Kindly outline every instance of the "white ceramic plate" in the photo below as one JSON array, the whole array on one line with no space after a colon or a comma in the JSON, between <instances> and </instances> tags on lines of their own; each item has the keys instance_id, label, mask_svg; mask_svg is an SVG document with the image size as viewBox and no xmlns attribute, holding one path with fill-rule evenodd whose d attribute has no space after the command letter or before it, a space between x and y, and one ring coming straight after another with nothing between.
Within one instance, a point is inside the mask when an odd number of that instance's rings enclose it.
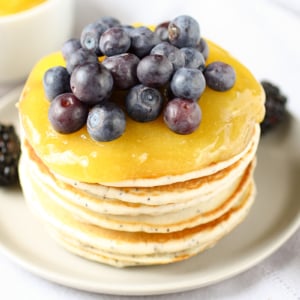
<instances>
[{"instance_id":1,"label":"white ceramic plate","mask_svg":"<svg viewBox=\"0 0 300 300\"><path fill-rule=\"evenodd\" d=\"M54 282L82 290L111 294L128 295L140 295L161 294L188 290L211 284L233 276L253 266L275 251L293 234L300 224L300 121L290 115L288 122L262 139L258 153L258 165L255 176L258 188L258 195L255 204L246 220L228 236L219 242L215 248L186 261L164 266L118 269L84 260L67 252L54 243L48 236L40 224L27 209L24 203L21 191L17 189L0 189L0 249L16 262L31 272ZM17 112L14 105L21 90L17 90L0 100L0 120L17 124Z\"/></svg>"}]
</instances>

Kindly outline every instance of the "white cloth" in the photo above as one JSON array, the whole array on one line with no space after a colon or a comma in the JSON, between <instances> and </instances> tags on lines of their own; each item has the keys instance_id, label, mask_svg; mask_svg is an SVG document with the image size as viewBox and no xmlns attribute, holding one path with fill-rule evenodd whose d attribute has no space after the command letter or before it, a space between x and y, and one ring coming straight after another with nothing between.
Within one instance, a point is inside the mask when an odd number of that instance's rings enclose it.
<instances>
[{"instance_id":1,"label":"white cloth","mask_svg":"<svg viewBox=\"0 0 300 300\"><path fill-rule=\"evenodd\" d=\"M111 15L121 19L125 24L140 21L147 24L155 24L181 14L190 14L200 21L203 36L215 41L227 49L250 69L259 80L267 79L280 86L289 99L288 109L300 118L300 108L298 94L300 74L300 0L255 0L247 1L229 0L225 1L219 0L202 1L196 0L173 0L169 1L155 0L148 1L132 0L126 1L108 0L76 0L76 20L75 35L78 35L84 24L92 21L103 15ZM296 233L277 251L258 265L243 273L219 283L191 291L159 296L138 297L134 299L184 300L189 299L280 299L291 300L300 299L300 228ZM21 299L54 299L91 300L95 299L116 300L125 300L133 298L90 293L69 288L52 283L37 277L23 269L0 253L0 299L16 300ZM0 95L8 91L12 86L0 86Z\"/></svg>"}]
</instances>

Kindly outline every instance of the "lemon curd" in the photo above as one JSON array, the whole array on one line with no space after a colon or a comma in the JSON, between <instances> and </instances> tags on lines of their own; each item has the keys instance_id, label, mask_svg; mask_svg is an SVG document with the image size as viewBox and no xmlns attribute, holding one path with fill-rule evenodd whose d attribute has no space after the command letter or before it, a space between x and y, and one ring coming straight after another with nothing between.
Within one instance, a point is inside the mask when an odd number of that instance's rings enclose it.
<instances>
[{"instance_id":1,"label":"lemon curd","mask_svg":"<svg viewBox=\"0 0 300 300\"><path fill-rule=\"evenodd\" d=\"M60 53L54 53L44 58L36 65L28 79L18 104L22 126L27 140L36 153L51 170L65 177L84 182L95 183L100 182L105 183L137 179L157 178L163 176L185 174L233 157L241 152L247 145L252 137L255 124L261 122L264 116L264 93L261 86L247 69L224 50L212 42L208 42L210 51L207 63L215 61L223 61L233 66L236 72L236 82L233 88L225 92L217 92L207 87L199 100L199 104L202 110L202 121L199 128L190 135L179 135L166 128L161 115L157 120L146 123L138 123L127 117L127 124L125 132L120 138L110 142L96 142L87 134L86 126L75 133L64 135L57 132L53 129L48 119L49 102L45 96L42 83L43 75L48 68L59 65L65 66L64 59Z\"/></svg>"},{"instance_id":2,"label":"lemon curd","mask_svg":"<svg viewBox=\"0 0 300 300\"><path fill-rule=\"evenodd\" d=\"M5 16L18 13L29 9L40 4L44 2L46 2L46 0L0 0L0 16Z\"/></svg>"}]
</instances>

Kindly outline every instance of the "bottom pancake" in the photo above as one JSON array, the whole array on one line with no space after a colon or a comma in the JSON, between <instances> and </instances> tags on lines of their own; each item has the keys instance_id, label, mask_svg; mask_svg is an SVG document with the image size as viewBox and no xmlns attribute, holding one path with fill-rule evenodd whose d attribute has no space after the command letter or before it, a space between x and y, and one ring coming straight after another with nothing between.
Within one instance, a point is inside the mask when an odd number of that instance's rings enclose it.
<instances>
[{"instance_id":1,"label":"bottom pancake","mask_svg":"<svg viewBox=\"0 0 300 300\"><path fill-rule=\"evenodd\" d=\"M56 241L69 251L84 258L98 262L108 264L117 267L135 266L144 265L153 265L173 263L187 259L214 246L219 240L230 232L240 223L245 219L254 199L254 187L251 183L249 190L239 204L235 207L224 217L203 227L199 226L194 234L187 237L196 245L180 251L170 252L155 252L144 255L129 254L125 255L117 254L113 252L103 250L95 247L92 242L86 244L86 239L75 239L69 236L65 232L60 231L56 228L49 226L50 233ZM210 237L204 238L205 235L210 235ZM180 239L176 241L180 244ZM169 240L170 243L175 241ZM132 249L136 246L133 244Z\"/></svg>"}]
</instances>

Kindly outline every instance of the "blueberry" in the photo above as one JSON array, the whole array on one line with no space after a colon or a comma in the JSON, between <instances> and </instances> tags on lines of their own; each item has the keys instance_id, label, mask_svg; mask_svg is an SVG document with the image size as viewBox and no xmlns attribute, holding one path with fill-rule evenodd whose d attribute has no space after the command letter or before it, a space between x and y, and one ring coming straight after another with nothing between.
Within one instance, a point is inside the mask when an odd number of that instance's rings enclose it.
<instances>
[{"instance_id":1,"label":"blueberry","mask_svg":"<svg viewBox=\"0 0 300 300\"><path fill-rule=\"evenodd\" d=\"M66 93L58 96L51 102L48 113L48 117L50 122L55 130L61 133L65 134L74 132L78 130L83 127L86 122L88 113L88 107L78 99L71 93Z\"/></svg>"},{"instance_id":2,"label":"blueberry","mask_svg":"<svg viewBox=\"0 0 300 300\"><path fill-rule=\"evenodd\" d=\"M201 122L202 117L202 113L199 105L195 101L187 99L176 98L168 102L165 108L163 115L164 121L168 127L170 129L176 133L181 134L189 134L195 131L199 126Z\"/></svg>"},{"instance_id":3,"label":"blueberry","mask_svg":"<svg viewBox=\"0 0 300 300\"><path fill-rule=\"evenodd\" d=\"M236 79L236 75L235 71L232 66L229 65L223 62L221 62L217 61L210 64L206 67L203 73L205 77L207 85L208 86L213 89L217 91L224 91L228 90L232 88L234 84Z\"/></svg>"},{"instance_id":4,"label":"blueberry","mask_svg":"<svg viewBox=\"0 0 300 300\"><path fill-rule=\"evenodd\" d=\"M45 93L47 98L51 101L57 96L64 93L69 92L70 92L70 76L66 68L65 68L61 66L56 66L58 67L53 67L49 69L44 73L43 80L43 85Z\"/></svg>"},{"instance_id":5,"label":"blueberry","mask_svg":"<svg viewBox=\"0 0 300 300\"><path fill-rule=\"evenodd\" d=\"M170 101L174 99L175 98L177 97L173 94L173 93L171 89L169 84L165 86L161 89L162 91L163 97L167 100L165 101Z\"/></svg>"},{"instance_id":6,"label":"blueberry","mask_svg":"<svg viewBox=\"0 0 300 300\"><path fill-rule=\"evenodd\" d=\"M129 36L126 32L122 27L111 27L103 33L100 39L99 45L100 49L104 55L109 56L117 55L120 54L125 53L129 49L131 44L131 40Z\"/></svg>"},{"instance_id":7,"label":"blueberry","mask_svg":"<svg viewBox=\"0 0 300 300\"><path fill-rule=\"evenodd\" d=\"M203 55L197 49L189 47L183 47L185 48L181 48L180 50L183 54L185 58L185 64L184 66L188 68L197 68L203 71L205 67L205 60Z\"/></svg>"},{"instance_id":8,"label":"blueberry","mask_svg":"<svg viewBox=\"0 0 300 300\"><path fill-rule=\"evenodd\" d=\"M82 47L87 50L94 52L97 56L101 56L101 52L99 48L99 44L100 38L104 31L108 29L109 27L105 23L99 22L93 22L95 23L91 23L84 27L84 29L82 30L80 39Z\"/></svg>"},{"instance_id":9,"label":"blueberry","mask_svg":"<svg viewBox=\"0 0 300 300\"><path fill-rule=\"evenodd\" d=\"M170 61L173 65L174 69L175 70L179 68L184 66L185 62L185 58L183 53L176 47L167 42L161 42L152 48L150 54L157 54L166 56Z\"/></svg>"},{"instance_id":10,"label":"blueberry","mask_svg":"<svg viewBox=\"0 0 300 300\"><path fill-rule=\"evenodd\" d=\"M131 32L135 30L135 27L131 25L121 25L121 26L126 32L129 36L131 36Z\"/></svg>"},{"instance_id":11,"label":"blueberry","mask_svg":"<svg viewBox=\"0 0 300 300\"><path fill-rule=\"evenodd\" d=\"M107 101L105 103L99 104L94 106L90 111L88 115L87 122L87 130L90 135L94 140L99 141L111 141L121 136L125 132L126 122L125 115L122 109L113 102Z\"/></svg>"},{"instance_id":12,"label":"blueberry","mask_svg":"<svg viewBox=\"0 0 300 300\"><path fill-rule=\"evenodd\" d=\"M195 47L197 50L201 52L204 57L205 60L207 60L209 52L209 49L208 44L205 39L201 38L199 42Z\"/></svg>"},{"instance_id":13,"label":"blueberry","mask_svg":"<svg viewBox=\"0 0 300 300\"><path fill-rule=\"evenodd\" d=\"M146 122L155 120L159 115L162 109L163 105L163 98L161 94L157 89L145 86L140 84L132 88L127 95L125 103L127 112L130 117L136 121L142 122Z\"/></svg>"},{"instance_id":14,"label":"blueberry","mask_svg":"<svg viewBox=\"0 0 300 300\"><path fill-rule=\"evenodd\" d=\"M185 68L179 68L174 74L171 81L170 86L173 93L176 97L197 100L204 91L206 85L205 83L205 79L201 71L197 69Z\"/></svg>"},{"instance_id":15,"label":"blueberry","mask_svg":"<svg viewBox=\"0 0 300 300\"><path fill-rule=\"evenodd\" d=\"M140 82L145 85L151 87L158 87L162 86L167 83L171 76L173 72L173 65L166 56L162 55L149 55L140 60L137 69L137 76Z\"/></svg>"},{"instance_id":16,"label":"blueberry","mask_svg":"<svg viewBox=\"0 0 300 300\"><path fill-rule=\"evenodd\" d=\"M131 40L131 45L130 52L134 53L136 55L141 58L149 54L151 50L154 46L160 42L160 41L157 35L148 28L141 26L143 27L138 27L133 29L127 32L130 34Z\"/></svg>"},{"instance_id":17,"label":"blueberry","mask_svg":"<svg viewBox=\"0 0 300 300\"><path fill-rule=\"evenodd\" d=\"M191 16L183 15L177 17L169 23L168 29L169 39L170 43L178 47L178 48L187 47L195 47L199 41L200 39L200 30L198 22L193 18Z\"/></svg>"},{"instance_id":18,"label":"blueberry","mask_svg":"<svg viewBox=\"0 0 300 300\"><path fill-rule=\"evenodd\" d=\"M82 48L79 49L69 55L66 61L66 67L69 73L71 74L76 67L83 64L90 63L97 63L98 61L98 57L93 53L92 52Z\"/></svg>"},{"instance_id":19,"label":"blueberry","mask_svg":"<svg viewBox=\"0 0 300 300\"><path fill-rule=\"evenodd\" d=\"M161 41L168 41L168 27L170 22L168 21L164 21L166 22L160 23L160 24L156 26L155 31L156 35L158 36Z\"/></svg>"},{"instance_id":20,"label":"blueberry","mask_svg":"<svg viewBox=\"0 0 300 300\"><path fill-rule=\"evenodd\" d=\"M131 53L126 53L117 55L105 58L105 59L102 63L111 73L113 77L114 81L114 87L118 89L126 89L130 88L138 83L137 72L137 66L140 60L138 57Z\"/></svg>"},{"instance_id":21,"label":"blueberry","mask_svg":"<svg viewBox=\"0 0 300 300\"><path fill-rule=\"evenodd\" d=\"M86 103L91 105L96 104L106 99L110 96L113 86L113 78L111 74L104 66L99 63L89 63L76 67L71 76L70 82L72 91L77 98Z\"/></svg>"},{"instance_id":22,"label":"blueberry","mask_svg":"<svg viewBox=\"0 0 300 300\"><path fill-rule=\"evenodd\" d=\"M62 54L65 60L67 60L72 53L81 48L81 44L79 39L73 38L68 40L63 44L63 45L61 49Z\"/></svg>"},{"instance_id":23,"label":"blueberry","mask_svg":"<svg viewBox=\"0 0 300 300\"><path fill-rule=\"evenodd\" d=\"M113 17L109 16L104 16L102 17L96 22L101 23L102 23L106 25L110 28L112 27L116 27L121 26L121 24L119 20Z\"/></svg>"}]
</instances>

